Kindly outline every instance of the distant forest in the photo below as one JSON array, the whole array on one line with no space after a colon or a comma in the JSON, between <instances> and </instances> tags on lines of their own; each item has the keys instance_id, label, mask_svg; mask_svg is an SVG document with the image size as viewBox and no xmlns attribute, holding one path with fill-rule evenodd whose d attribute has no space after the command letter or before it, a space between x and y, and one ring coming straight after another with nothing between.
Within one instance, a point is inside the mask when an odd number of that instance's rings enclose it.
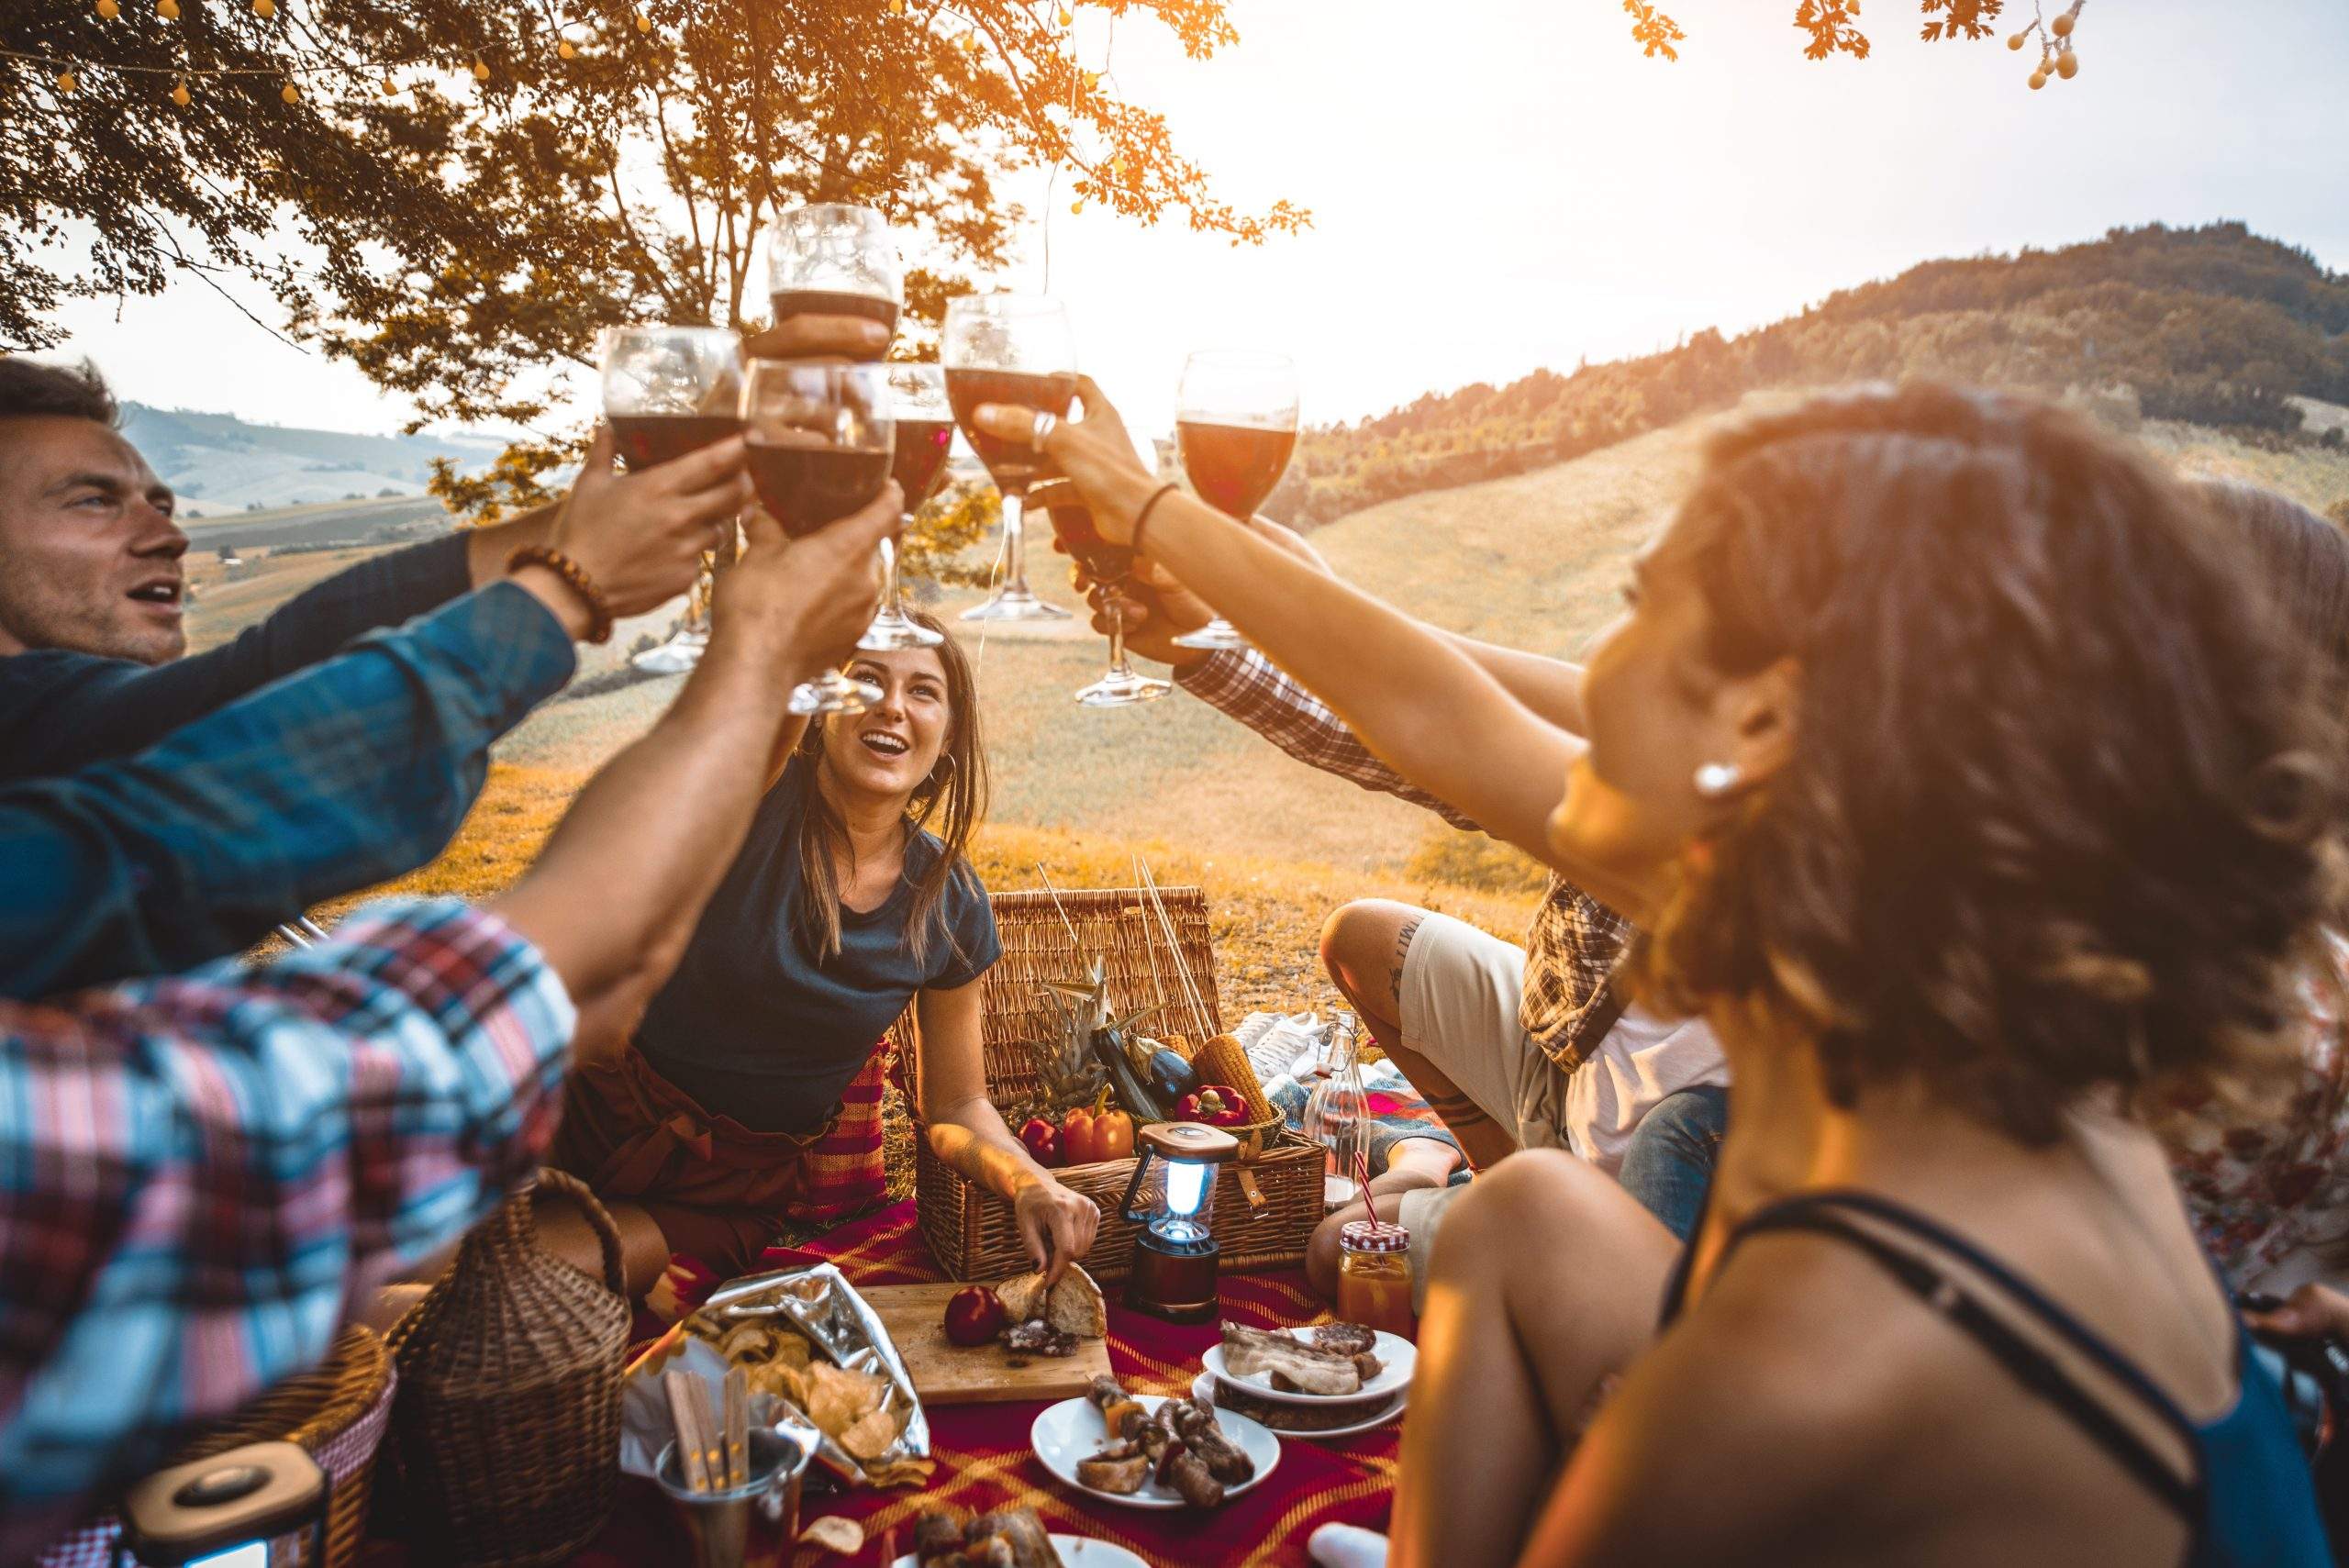
<instances>
[{"instance_id":1,"label":"distant forest","mask_svg":"<svg viewBox=\"0 0 2349 1568\"><path fill-rule=\"evenodd\" d=\"M1308 430L1267 514L1313 525L1388 499L1542 467L1734 402L1749 389L1927 375L2080 396L2105 409L2294 439L2303 417L2291 395L2349 404L2349 277L2326 272L2310 254L2227 222L2188 230L2154 225L2056 250L1925 262L1892 279L1839 292L1799 315L1729 339L1709 328L1668 351L1561 373L1542 370L1500 388L1480 383L1352 424Z\"/></svg>"}]
</instances>

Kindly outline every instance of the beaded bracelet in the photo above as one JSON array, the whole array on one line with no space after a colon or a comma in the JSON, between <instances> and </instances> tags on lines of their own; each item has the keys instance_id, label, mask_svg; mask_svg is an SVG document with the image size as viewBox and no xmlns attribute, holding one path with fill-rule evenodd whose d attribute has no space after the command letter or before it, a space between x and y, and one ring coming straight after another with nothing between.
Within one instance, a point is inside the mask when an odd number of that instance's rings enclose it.
<instances>
[{"instance_id":1,"label":"beaded bracelet","mask_svg":"<svg viewBox=\"0 0 2349 1568\"><path fill-rule=\"evenodd\" d=\"M608 602L582 565L567 553L545 545L532 545L516 549L507 559L507 570L510 573L529 565L541 565L552 572L584 602L590 618L585 640L596 644L607 643L614 631L614 617Z\"/></svg>"},{"instance_id":2,"label":"beaded bracelet","mask_svg":"<svg viewBox=\"0 0 2349 1568\"><path fill-rule=\"evenodd\" d=\"M1148 518L1155 506L1169 494L1180 488L1178 483L1167 482L1144 502L1138 513L1130 533L1130 547L1139 554L1143 549L1142 530Z\"/></svg>"}]
</instances>

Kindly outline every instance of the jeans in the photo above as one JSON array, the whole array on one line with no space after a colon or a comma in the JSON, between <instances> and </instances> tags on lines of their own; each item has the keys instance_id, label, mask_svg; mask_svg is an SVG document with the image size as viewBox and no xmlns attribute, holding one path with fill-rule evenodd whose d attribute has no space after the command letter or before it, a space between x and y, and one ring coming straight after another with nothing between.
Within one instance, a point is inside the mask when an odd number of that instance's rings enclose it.
<instances>
[{"instance_id":1,"label":"jeans","mask_svg":"<svg viewBox=\"0 0 2349 1568\"><path fill-rule=\"evenodd\" d=\"M1618 1174L1620 1186L1647 1208L1684 1243L1690 1239L1702 1214L1728 1118L1728 1090L1717 1085L1700 1085L1675 1092L1659 1102L1635 1128Z\"/></svg>"}]
</instances>

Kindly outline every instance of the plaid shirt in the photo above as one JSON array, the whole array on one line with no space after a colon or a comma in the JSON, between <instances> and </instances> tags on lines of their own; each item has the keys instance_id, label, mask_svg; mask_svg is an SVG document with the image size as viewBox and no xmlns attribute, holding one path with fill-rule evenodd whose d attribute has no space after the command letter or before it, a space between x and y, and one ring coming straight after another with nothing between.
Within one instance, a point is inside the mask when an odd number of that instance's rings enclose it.
<instances>
[{"instance_id":1,"label":"plaid shirt","mask_svg":"<svg viewBox=\"0 0 2349 1568\"><path fill-rule=\"evenodd\" d=\"M1571 1072L1596 1049L1606 1029L1588 1027L1612 1010L1601 1007L1609 977L1635 932L1629 921L1574 884L1553 874L1529 932L1520 1022L1529 1038L1564 1069ZM1368 790L1390 795L1436 812L1455 828L1482 832L1482 826L1453 806L1411 784L1372 753L1335 713L1261 654L1252 650L1219 651L1177 676L1185 689L1253 730L1291 756Z\"/></svg>"},{"instance_id":2,"label":"plaid shirt","mask_svg":"<svg viewBox=\"0 0 2349 1568\"><path fill-rule=\"evenodd\" d=\"M190 722L134 756L86 765L67 776L0 785L0 996L28 998L133 976L174 973L238 951L316 901L395 877L433 858L454 834L484 783L490 745L570 677L575 660L561 624L525 589L501 583L464 595L396 630L373 632L335 656Z\"/></svg>"},{"instance_id":3,"label":"plaid shirt","mask_svg":"<svg viewBox=\"0 0 2349 1568\"><path fill-rule=\"evenodd\" d=\"M154 1467L192 1426L217 1420L324 1355L351 1299L459 1237L537 1164L552 1134L573 1007L540 953L494 916L441 899L378 904L346 919L336 939L253 972L230 960L184 976L137 982L35 1005L0 1002L0 1562L23 1562L100 1491Z\"/></svg>"}]
</instances>

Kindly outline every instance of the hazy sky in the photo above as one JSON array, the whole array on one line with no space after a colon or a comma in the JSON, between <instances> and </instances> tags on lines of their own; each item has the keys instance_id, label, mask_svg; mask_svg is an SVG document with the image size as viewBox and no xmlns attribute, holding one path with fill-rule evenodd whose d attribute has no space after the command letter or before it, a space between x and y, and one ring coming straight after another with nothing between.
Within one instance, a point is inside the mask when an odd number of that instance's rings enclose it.
<instances>
[{"instance_id":1,"label":"hazy sky","mask_svg":"<svg viewBox=\"0 0 2349 1568\"><path fill-rule=\"evenodd\" d=\"M2028 92L2029 56L1995 43L1924 46L1912 0L1881 0L1867 12L1872 60L1804 61L1789 0L1680 0L1667 6L1693 34L1676 64L1641 58L1616 0L1230 0L1241 43L1197 63L1138 19L1119 28L1108 62L1123 94L1168 114L1181 150L1215 173L1220 195L1246 207L1285 195L1316 214L1308 235L1241 250L1172 223L1146 229L1097 209L1072 217L1064 183L1047 207L1040 177L1022 195L1037 217L1008 285L1041 283L1049 212L1052 285L1073 307L1084 361L1144 428L1163 426L1184 353L1219 344L1281 348L1300 361L1308 421L1373 413L1427 391L1645 350L1707 325L1742 328L1925 258L2091 239L2110 226L2236 217L2349 271L2349 0L2276 0L2223 8L2202 0L2096 0L2081 14L2078 78ZM406 411L351 371L269 339L198 284L157 299L83 305L69 315L72 350L92 354L128 396L280 423L387 431ZM1097 13L1079 23L1088 64L1111 49Z\"/></svg>"}]
</instances>

